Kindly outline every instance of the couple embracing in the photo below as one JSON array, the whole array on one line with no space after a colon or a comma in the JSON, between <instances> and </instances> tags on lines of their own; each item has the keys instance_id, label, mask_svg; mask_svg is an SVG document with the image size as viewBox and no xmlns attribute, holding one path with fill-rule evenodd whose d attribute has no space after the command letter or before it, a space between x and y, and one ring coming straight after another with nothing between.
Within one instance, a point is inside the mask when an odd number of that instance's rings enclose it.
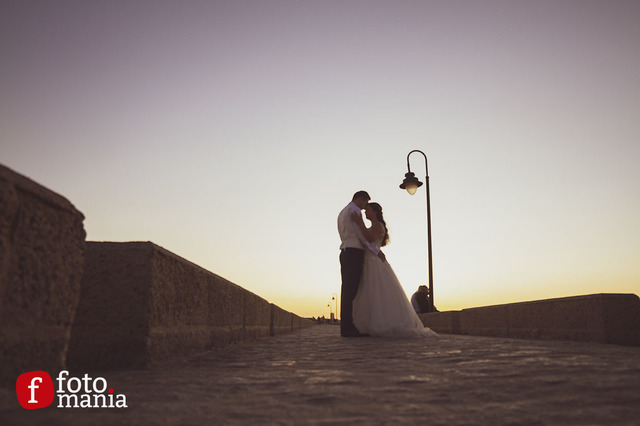
<instances>
[{"instance_id":1,"label":"couple embracing","mask_svg":"<svg viewBox=\"0 0 640 426\"><path fill-rule=\"evenodd\" d=\"M354 194L352 201L338 215L338 229L341 240L341 248L340 258L342 282L341 299L341 336L346 337L374 336L387 337L421 337L438 336L431 329L425 328L415 312L391 267L380 249L388 242L389 237L381 206L377 203L370 203L370 195L365 191L359 191ZM372 223L368 229L363 222L361 210L365 210L365 216Z\"/></svg>"}]
</instances>

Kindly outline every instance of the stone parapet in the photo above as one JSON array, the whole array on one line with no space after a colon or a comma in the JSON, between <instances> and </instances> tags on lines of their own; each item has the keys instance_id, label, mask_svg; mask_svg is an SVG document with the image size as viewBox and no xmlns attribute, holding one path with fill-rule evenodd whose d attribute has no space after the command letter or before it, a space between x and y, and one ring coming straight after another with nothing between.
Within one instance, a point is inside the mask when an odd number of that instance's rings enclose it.
<instances>
[{"instance_id":1,"label":"stone parapet","mask_svg":"<svg viewBox=\"0 0 640 426\"><path fill-rule=\"evenodd\" d=\"M589 295L507 304L420 315L422 322L436 331L446 333L501 337L540 339L586 341L634 346L640 346L640 299L635 294L595 294Z\"/></svg>"},{"instance_id":2,"label":"stone parapet","mask_svg":"<svg viewBox=\"0 0 640 426\"><path fill-rule=\"evenodd\" d=\"M273 336L287 332L293 329L293 325L292 314L275 305L271 304L270 327L270 335Z\"/></svg>"},{"instance_id":3,"label":"stone parapet","mask_svg":"<svg viewBox=\"0 0 640 426\"><path fill-rule=\"evenodd\" d=\"M454 334L460 334L460 319L459 321L460 311L447 311L443 312L436 312L421 314L418 315L424 324L433 330L439 333Z\"/></svg>"},{"instance_id":4,"label":"stone parapet","mask_svg":"<svg viewBox=\"0 0 640 426\"><path fill-rule=\"evenodd\" d=\"M0 164L0 385L12 384L18 375L26 371L39 370L58 370L65 367L71 326L77 305L83 268L85 231L83 225L84 216L67 199Z\"/></svg>"},{"instance_id":5,"label":"stone parapet","mask_svg":"<svg viewBox=\"0 0 640 426\"><path fill-rule=\"evenodd\" d=\"M250 340L313 325L310 320L293 321L294 315L225 279L214 274L150 242L87 242L85 270L77 316L73 327L69 356L70 367L84 370L140 368L171 358L203 351L237 342Z\"/></svg>"}]
</instances>

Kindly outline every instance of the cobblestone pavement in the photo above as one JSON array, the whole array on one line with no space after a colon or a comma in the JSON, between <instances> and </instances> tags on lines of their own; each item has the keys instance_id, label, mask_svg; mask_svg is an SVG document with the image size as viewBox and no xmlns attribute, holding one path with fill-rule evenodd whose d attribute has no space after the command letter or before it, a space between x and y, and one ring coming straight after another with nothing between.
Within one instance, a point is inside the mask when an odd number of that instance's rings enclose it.
<instances>
[{"instance_id":1,"label":"cobblestone pavement","mask_svg":"<svg viewBox=\"0 0 640 426\"><path fill-rule=\"evenodd\" d=\"M128 408L55 408L57 400L48 409L26 410L19 407L13 390L3 390L0 408L0 424L22 424L198 425L205 424L236 425L255 424L278 425L308 425L517 424L640 425L640 348L588 343L536 341L449 335L424 340L367 338L346 339L339 337L339 327L323 325L272 338L237 345L178 360L145 370L96 373L90 377L103 376L116 393L126 394ZM72 376L82 377L84 372L72 372Z\"/></svg>"}]
</instances>

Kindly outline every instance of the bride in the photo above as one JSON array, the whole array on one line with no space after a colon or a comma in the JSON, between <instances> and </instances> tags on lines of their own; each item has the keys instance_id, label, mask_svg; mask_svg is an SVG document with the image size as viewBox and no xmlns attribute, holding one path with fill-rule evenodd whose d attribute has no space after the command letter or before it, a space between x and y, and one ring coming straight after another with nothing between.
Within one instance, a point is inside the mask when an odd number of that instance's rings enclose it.
<instances>
[{"instance_id":1,"label":"bride","mask_svg":"<svg viewBox=\"0 0 640 426\"><path fill-rule=\"evenodd\" d=\"M438 336L431 329L424 327L414 310L389 263L367 250L365 255L364 268L359 288L353 303L353 322L360 333L383 337L421 337ZM367 229L360 214L354 212L352 219L360 228L367 240L381 247L387 244L389 237L387 228L383 218L381 206L377 203L368 203L364 214L371 223L371 227Z\"/></svg>"}]
</instances>

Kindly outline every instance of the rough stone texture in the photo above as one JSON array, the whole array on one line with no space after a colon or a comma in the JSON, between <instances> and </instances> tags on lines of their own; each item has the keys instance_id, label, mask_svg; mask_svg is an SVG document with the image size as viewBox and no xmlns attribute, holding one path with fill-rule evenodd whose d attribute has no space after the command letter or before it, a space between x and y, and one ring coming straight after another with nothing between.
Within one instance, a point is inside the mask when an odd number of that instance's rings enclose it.
<instances>
[{"instance_id":1,"label":"rough stone texture","mask_svg":"<svg viewBox=\"0 0 640 426\"><path fill-rule=\"evenodd\" d=\"M597 294L474 308L448 312L424 314L420 316L424 324L439 332L458 334L519 338L585 341L635 346L640 346L640 299L634 294Z\"/></svg>"},{"instance_id":2,"label":"rough stone texture","mask_svg":"<svg viewBox=\"0 0 640 426\"><path fill-rule=\"evenodd\" d=\"M277 306L272 304L271 316L270 327L270 332L271 336L273 336L291 331L293 326L292 314L282 309Z\"/></svg>"},{"instance_id":3,"label":"rough stone texture","mask_svg":"<svg viewBox=\"0 0 640 426\"><path fill-rule=\"evenodd\" d=\"M292 313L292 321L291 330L294 330L302 328L309 326L310 320L306 318L299 317L298 315Z\"/></svg>"},{"instance_id":4,"label":"rough stone texture","mask_svg":"<svg viewBox=\"0 0 640 426\"><path fill-rule=\"evenodd\" d=\"M77 305L83 266L85 232L83 226L84 216L67 200L25 177L1 165L0 166L0 385L13 384L20 373L35 370L56 370L65 367L70 328Z\"/></svg>"},{"instance_id":5,"label":"rough stone texture","mask_svg":"<svg viewBox=\"0 0 640 426\"><path fill-rule=\"evenodd\" d=\"M272 305L256 295L245 291L244 298L244 316L243 325L244 323L243 336L244 339L252 339L270 336L271 334L270 325Z\"/></svg>"},{"instance_id":6,"label":"rough stone texture","mask_svg":"<svg viewBox=\"0 0 640 426\"><path fill-rule=\"evenodd\" d=\"M20 408L13 392L0 390L0 418L3 426L16 425L323 425L382 425L637 425L640 416L640 348L582 342L512 339L445 334L430 339L341 338L339 326L319 325L310 328L178 359L143 370L106 372L100 375L116 393L126 395L128 408L79 409L50 407L31 411Z\"/></svg>"},{"instance_id":7,"label":"rough stone texture","mask_svg":"<svg viewBox=\"0 0 640 426\"><path fill-rule=\"evenodd\" d=\"M447 311L443 312L436 312L420 314L418 315L424 324L433 330L439 333L459 334L460 330L459 311Z\"/></svg>"},{"instance_id":8,"label":"rough stone texture","mask_svg":"<svg viewBox=\"0 0 640 426\"><path fill-rule=\"evenodd\" d=\"M150 242L115 243L111 242L87 242L85 270L77 316L73 328L68 362L72 368L90 370L129 368L141 368L164 360L283 332L281 318L288 317L286 331L292 331L292 314L283 310L250 292ZM304 320L296 324L298 328L311 325L312 321Z\"/></svg>"}]
</instances>

